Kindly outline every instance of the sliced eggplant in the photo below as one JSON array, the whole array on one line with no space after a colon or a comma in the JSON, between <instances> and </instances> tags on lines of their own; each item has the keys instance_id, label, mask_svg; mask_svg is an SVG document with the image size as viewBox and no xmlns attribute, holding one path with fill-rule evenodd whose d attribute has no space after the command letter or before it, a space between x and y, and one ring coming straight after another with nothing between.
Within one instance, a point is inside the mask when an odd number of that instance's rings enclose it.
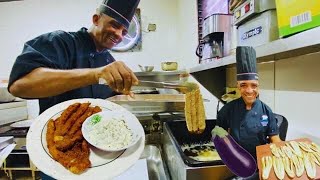
<instances>
[{"instance_id":1,"label":"sliced eggplant","mask_svg":"<svg viewBox=\"0 0 320 180\"><path fill-rule=\"evenodd\" d=\"M270 144L270 148L272 153L275 157L280 158L281 156L278 150L278 149L275 144Z\"/></svg>"},{"instance_id":2,"label":"sliced eggplant","mask_svg":"<svg viewBox=\"0 0 320 180\"><path fill-rule=\"evenodd\" d=\"M283 158L283 162L285 170L288 176L291 178L295 177L294 166L293 162L288 157L284 157L286 158Z\"/></svg>"},{"instance_id":3,"label":"sliced eggplant","mask_svg":"<svg viewBox=\"0 0 320 180\"><path fill-rule=\"evenodd\" d=\"M280 147L278 148L277 149L279 153L282 158L286 157L285 151L284 153L281 147Z\"/></svg>"},{"instance_id":4,"label":"sliced eggplant","mask_svg":"<svg viewBox=\"0 0 320 180\"><path fill-rule=\"evenodd\" d=\"M291 149L292 148L290 148L286 145L281 147L282 150L286 155L288 157L291 159L292 159L293 153Z\"/></svg>"},{"instance_id":5,"label":"sliced eggplant","mask_svg":"<svg viewBox=\"0 0 320 180\"><path fill-rule=\"evenodd\" d=\"M312 159L311 161L308 153L304 153L303 156L303 160L307 175L309 178L314 179L316 176L316 168L315 163Z\"/></svg>"},{"instance_id":6,"label":"sliced eggplant","mask_svg":"<svg viewBox=\"0 0 320 180\"><path fill-rule=\"evenodd\" d=\"M299 177L301 177L304 171L304 164L302 158L299 157L295 155L293 155L292 158L293 163L295 167L296 176Z\"/></svg>"},{"instance_id":7,"label":"sliced eggplant","mask_svg":"<svg viewBox=\"0 0 320 180\"><path fill-rule=\"evenodd\" d=\"M270 156L266 156L262 157L262 178L265 180L266 180L270 177L269 176L272 166L272 157Z\"/></svg>"},{"instance_id":8,"label":"sliced eggplant","mask_svg":"<svg viewBox=\"0 0 320 180\"><path fill-rule=\"evenodd\" d=\"M312 142L311 145L311 149L315 152L319 152L320 154L320 147L316 144Z\"/></svg>"},{"instance_id":9,"label":"sliced eggplant","mask_svg":"<svg viewBox=\"0 0 320 180\"><path fill-rule=\"evenodd\" d=\"M315 153L309 153L310 159L311 160L313 160L319 167L320 165L320 156L319 159L316 157Z\"/></svg>"},{"instance_id":10,"label":"sliced eggplant","mask_svg":"<svg viewBox=\"0 0 320 180\"><path fill-rule=\"evenodd\" d=\"M291 141L289 142L294 151L293 151L297 156L302 158L303 157L302 154L301 150L298 143L295 141Z\"/></svg>"},{"instance_id":11,"label":"sliced eggplant","mask_svg":"<svg viewBox=\"0 0 320 180\"><path fill-rule=\"evenodd\" d=\"M314 152L313 154L315 158L316 158L319 163L320 161L320 153L318 152ZM319 166L320 166L320 165L319 164Z\"/></svg>"},{"instance_id":12,"label":"sliced eggplant","mask_svg":"<svg viewBox=\"0 0 320 180\"><path fill-rule=\"evenodd\" d=\"M276 175L278 179L282 180L283 178L284 180L285 172L284 165L282 159L283 158L278 158L274 156L273 157L273 168Z\"/></svg>"},{"instance_id":13,"label":"sliced eggplant","mask_svg":"<svg viewBox=\"0 0 320 180\"><path fill-rule=\"evenodd\" d=\"M307 152L314 152L310 147L312 146L305 142L298 142L299 145L301 149Z\"/></svg>"}]
</instances>

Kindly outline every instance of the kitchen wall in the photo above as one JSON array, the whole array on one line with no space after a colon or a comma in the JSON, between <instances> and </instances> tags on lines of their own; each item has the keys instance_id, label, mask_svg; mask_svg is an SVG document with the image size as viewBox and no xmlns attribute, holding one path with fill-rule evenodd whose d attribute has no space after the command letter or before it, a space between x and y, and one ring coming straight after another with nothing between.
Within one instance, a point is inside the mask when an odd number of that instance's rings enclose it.
<instances>
[{"instance_id":1,"label":"kitchen wall","mask_svg":"<svg viewBox=\"0 0 320 180\"><path fill-rule=\"evenodd\" d=\"M180 69L190 68L198 64L198 59L195 54L195 50L198 44L197 25L197 5L195 0L141 0L139 6L141 10L142 36L142 49L140 52L112 53L117 60L122 60L131 68L135 71L139 71L137 64L154 65L156 70L160 70L160 63L163 61L178 61ZM23 43L41 34L55 30L76 31L83 27L89 28L91 24L91 18L96 8L102 0L77 0L77 3L73 0L26 0L22 1L17 1L0 3L0 47L1 51L0 56L0 79L8 79L12 66L17 55L22 52ZM208 92L205 88L201 86L203 97L211 101L206 103L206 108L215 107L218 100ZM39 110L36 101L28 101L29 117L33 118L37 116ZM153 32L148 32L147 27L149 23L156 24L158 28ZM208 111L208 117L211 118L215 117L215 111Z\"/></svg>"},{"instance_id":2,"label":"kitchen wall","mask_svg":"<svg viewBox=\"0 0 320 180\"><path fill-rule=\"evenodd\" d=\"M0 47L1 51L0 56L0 60L1 64L0 69L0 78L4 79L8 78L11 68L16 57L22 50L24 42L41 34L55 30L77 31L79 29L84 26L86 27L90 27L91 16L95 11L96 6L99 1L97 0L78 0L76 4L74 0L58 0L54 1L46 0L23 0L25 1L2 2L0 4Z\"/></svg>"},{"instance_id":3,"label":"kitchen wall","mask_svg":"<svg viewBox=\"0 0 320 180\"><path fill-rule=\"evenodd\" d=\"M135 71L139 71L137 64L143 64L156 65L155 70L160 70L160 63L163 61L178 61L181 69L191 67L197 64L198 62L195 52L197 45L197 10L196 2L192 0L141 0L139 7L141 10L142 32L143 35L142 50L138 52L112 53L118 60L124 61ZM23 47L23 43L41 34L55 30L76 31L81 27L90 27L91 23L91 17L101 0L78 0L76 4L74 0L57 0L53 1L47 0L26 0L22 1L4 2L0 3L0 37L1 41L0 46L1 51L0 56L1 63L0 70L0 79L6 79L9 75L11 68L16 57L21 51ZM147 27L149 23L156 24L157 28L155 32L147 32Z\"/></svg>"},{"instance_id":4,"label":"kitchen wall","mask_svg":"<svg viewBox=\"0 0 320 180\"><path fill-rule=\"evenodd\" d=\"M319 129L320 125L320 119L318 114L319 110L318 102L320 101L320 71L318 70L320 65L320 53L315 53L292 58L279 60L275 62L261 63L258 64L258 68L260 80L260 99L272 108L273 112L280 114L286 117L289 123L289 126L287 134L287 139L294 139L304 137L308 137L316 142L320 143L320 133ZM227 69L227 86L235 86L236 82L236 69L233 67Z\"/></svg>"}]
</instances>

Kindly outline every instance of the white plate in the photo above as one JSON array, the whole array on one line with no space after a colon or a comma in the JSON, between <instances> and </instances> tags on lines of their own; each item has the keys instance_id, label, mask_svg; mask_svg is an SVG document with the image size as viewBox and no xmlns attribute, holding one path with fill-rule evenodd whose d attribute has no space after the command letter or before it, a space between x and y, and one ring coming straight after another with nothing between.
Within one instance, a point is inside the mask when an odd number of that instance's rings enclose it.
<instances>
[{"instance_id":1,"label":"white plate","mask_svg":"<svg viewBox=\"0 0 320 180\"><path fill-rule=\"evenodd\" d=\"M131 117L121 111L103 111L98 113L97 113L87 118L84 122L82 126L82 133L84 138L92 145L102 150L109 151L118 151L123 150L129 148L135 144L140 139L141 135L139 132L140 128L141 125L139 121L133 121ZM100 123L106 122L112 120L112 119L117 120L114 122L117 122L123 120L128 128L132 134L132 138L130 142L127 145L119 147L110 147L104 146L100 144L96 145L95 140L89 135L93 133L98 133L93 131ZM92 118L95 116L100 116L101 120L95 124L92 124ZM100 133L98 137L102 137ZM113 140L114 143L117 140ZM101 128L104 126L100 126ZM104 127L103 130L105 130Z\"/></svg>"},{"instance_id":2,"label":"white plate","mask_svg":"<svg viewBox=\"0 0 320 180\"><path fill-rule=\"evenodd\" d=\"M77 102L83 103L90 102L92 106L100 106L103 111L121 111L133 120L139 122L135 116L124 108L107 100L97 99L76 99L74 100L70 100L56 105L48 109L36 118L31 126L27 135L27 150L30 158L37 168L46 174L57 179L85 179L94 178L95 180L100 179L109 179L119 175L125 171L137 161L143 152L145 141L145 136L143 128L140 123L138 131L141 135L140 140L133 146L125 150L116 152L108 152L100 150L91 146L90 149L91 153L89 158L92 164L91 168L79 175L74 174L69 171L60 164L54 160L52 158L47 149L46 137L47 123L49 119L59 117L61 114L68 106Z\"/></svg>"},{"instance_id":3,"label":"white plate","mask_svg":"<svg viewBox=\"0 0 320 180\"><path fill-rule=\"evenodd\" d=\"M25 120L17 122L16 122L10 125L10 127L17 128L25 128L30 127L33 122L35 121L33 120Z\"/></svg>"}]
</instances>

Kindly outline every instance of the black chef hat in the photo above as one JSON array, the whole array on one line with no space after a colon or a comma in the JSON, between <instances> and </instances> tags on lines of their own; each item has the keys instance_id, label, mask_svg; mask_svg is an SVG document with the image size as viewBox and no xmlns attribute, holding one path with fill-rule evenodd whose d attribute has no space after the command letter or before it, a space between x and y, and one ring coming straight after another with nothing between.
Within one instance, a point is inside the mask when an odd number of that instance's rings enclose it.
<instances>
[{"instance_id":1,"label":"black chef hat","mask_svg":"<svg viewBox=\"0 0 320 180\"><path fill-rule=\"evenodd\" d=\"M101 12L113 18L126 27L127 30L133 17L136 9L140 1L141 0L103 0L103 1L99 8L100 12Z\"/></svg>"},{"instance_id":2,"label":"black chef hat","mask_svg":"<svg viewBox=\"0 0 320 180\"><path fill-rule=\"evenodd\" d=\"M236 48L236 57L237 75L237 79L238 81L245 80L258 80L258 75L256 65L256 53L253 47L244 46L240 46Z\"/></svg>"}]
</instances>

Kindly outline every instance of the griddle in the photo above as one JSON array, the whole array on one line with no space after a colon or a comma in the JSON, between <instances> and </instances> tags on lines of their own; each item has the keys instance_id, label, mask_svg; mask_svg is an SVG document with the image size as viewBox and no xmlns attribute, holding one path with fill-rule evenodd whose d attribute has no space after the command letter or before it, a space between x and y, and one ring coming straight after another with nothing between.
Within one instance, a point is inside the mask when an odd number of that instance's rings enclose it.
<instances>
[{"instance_id":1,"label":"griddle","mask_svg":"<svg viewBox=\"0 0 320 180\"><path fill-rule=\"evenodd\" d=\"M185 144L204 144L210 141L211 141L211 131L214 127L216 123L216 120L210 119L211 120L206 120L206 127L205 131L201 134L197 135L198 134L192 134L188 132L185 120L179 120L167 122L166 123L165 125L168 130L169 135L173 138L174 144L185 164L191 167L211 166L220 165L224 165L224 164L221 160L209 161L198 161L193 159L189 157L182 151L181 146Z\"/></svg>"}]
</instances>

